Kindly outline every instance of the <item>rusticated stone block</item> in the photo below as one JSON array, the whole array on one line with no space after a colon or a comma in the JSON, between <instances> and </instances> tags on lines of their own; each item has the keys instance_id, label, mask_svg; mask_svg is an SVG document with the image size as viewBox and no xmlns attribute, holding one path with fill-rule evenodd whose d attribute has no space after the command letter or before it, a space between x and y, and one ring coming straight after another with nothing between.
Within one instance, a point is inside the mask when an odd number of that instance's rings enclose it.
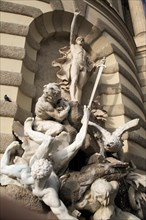
<instances>
[{"instance_id":1,"label":"rusticated stone block","mask_svg":"<svg viewBox=\"0 0 146 220\"><path fill-rule=\"evenodd\" d=\"M125 106L125 115L129 118L134 119L135 118L139 118L140 119L139 124L140 126L146 130L146 124L144 119L138 114L136 113L138 112L134 112L133 109L128 108L130 107Z\"/></svg>"},{"instance_id":2,"label":"rusticated stone block","mask_svg":"<svg viewBox=\"0 0 146 220\"><path fill-rule=\"evenodd\" d=\"M135 103L141 110L145 115L145 112L143 104L139 98L137 98L137 96L133 94L134 93L130 91L126 86L122 85L122 94L123 94Z\"/></svg>"},{"instance_id":3,"label":"rusticated stone block","mask_svg":"<svg viewBox=\"0 0 146 220\"><path fill-rule=\"evenodd\" d=\"M27 38L27 43L34 49L38 51L39 49L40 51L40 44L29 34L31 33L28 33L27 37L26 40Z\"/></svg>"},{"instance_id":4,"label":"rusticated stone block","mask_svg":"<svg viewBox=\"0 0 146 220\"><path fill-rule=\"evenodd\" d=\"M24 59L24 65L31 71L36 73L38 69L38 64L27 55L26 55Z\"/></svg>"},{"instance_id":5,"label":"rusticated stone block","mask_svg":"<svg viewBox=\"0 0 146 220\"><path fill-rule=\"evenodd\" d=\"M85 37L85 41L89 44L93 43L97 38L98 40L98 38L102 32L101 28L100 27L92 26L90 33Z\"/></svg>"},{"instance_id":6,"label":"rusticated stone block","mask_svg":"<svg viewBox=\"0 0 146 220\"><path fill-rule=\"evenodd\" d=\"M63 8L63 6L61 0L51 0L49 1L51 6L54 10L62 10Z\"/></svg>"},{"instance_id":7,"label":"rusticated stone block","mask_svg":"<svg viewBox=\"0 0 146 220\"><path fill-rule=\"evenodd\" d=\"M38 17L35 21L35 24L38 31L41 35L42 36L44 37L42 38L47 38L48 37L48 33L45 27L44 23L43 16Z\"/></svg>"},{"instance_id":8,"label":"rusticated stone block","mask_svg":"<svg viewBox=\"0 0 146 220\"><path fill-rule=\"evenodd\" d=\"M52 20L53 22L54 27L56 32L61 32L63 29L63 11L54 11Z\"/></svg>"},{"instance_id":9,"label":"rusticated stone block","mask_svg":"<svg viewBox=\"0 0 146 220\"><path fill-rule=\"evenodd\" d=\"M141 136L135 132L129 132L129 134L128 139L140 145L140 146L144 146L142 147L146 148L146 139Z\"/></svg>"},{"instance_id":10,"label":"rusticated stone block","mask_svg":"<svg viewBox=\"0 0 146 220\"><path fill-rule=\"evenodd\" d=\"M110 84L112 85L106 84L100 84L99 89L99 94L101 95L102 94L106 94L110 95L117 94L121 92L121 86L118 82L117 84L112 84L114 85Z\"/></svg>"},{"instance_id":11,"label":"rusticated stone block","mask_svg":"<svg viewBox=\"0 0 146 220\"><path fill-rule=\"evenodd\" d=\"M25 50L23 48L15 47L1 45L0 48L0 56L5 58L9 58L21 60L24 58L25 54Z\"/></svg>"},{"instance_id":12,"label":"rusticated stone block","mask_svg":"<svg viewBox=\"0 0 146 220\"><path fill-rule=\"evenodd\" d=\"M0 115L6 117L14 117L16 113L17 109L17 104L14 102L10 102L1 100L0 103Z\"/></svg>"},{"instance_id":13,"label":"rusticated stone block","mask_svg":"<svg viewBox=\"0 0 146 220\"><path fill-rule=\"evenodd\" d=\"M1 71L0 73L1 81L1 85L5 85L18 86L21 84L22 79L22 75L19 73L15 72Z\"/></svg>"},{"instance_id":14,"label":"rusticated stone block","mask_svg":"<svg viewBox=\"0 0 146 220\"><path fill-rule=\"evenodd\" d=\"M134 77L130 74L129 73L124 66L122 66L119 62L119 70L120 74L124 76L136 89L139 93L142 98L142 93L140 88L137 82ZM137 77L136 75L136 77L138 80L139 82L139 79ZM136 74L134 73L133 73L134 75Z\"/></svg>"},{"instance_id":15,"label":"rusticated stone block","mask_svg":"<svg viewBox=\"0 0 146 220\"><path fill-rule=\"evenodd\" d=\"M13 3L9 2L1 1L1 11L13 13L18 14L30 16L31 17L35 17L33 18L40 16L42 14L41 10L30 6L22 5L18 4L11 2Z\"/></svg>"},{"instance_id":16,"label":"rusticated stone block","mask_svg":"<svg viewBox=\"0 0 146 220\"><path fill-rule=\"evenodd\" d=\"M27 26L16 24L14 24L6 22L0 22L1 31L2 33L13 34L20 36L26 36L28 32L29 27Z\"/></svg>"}]
</instances>

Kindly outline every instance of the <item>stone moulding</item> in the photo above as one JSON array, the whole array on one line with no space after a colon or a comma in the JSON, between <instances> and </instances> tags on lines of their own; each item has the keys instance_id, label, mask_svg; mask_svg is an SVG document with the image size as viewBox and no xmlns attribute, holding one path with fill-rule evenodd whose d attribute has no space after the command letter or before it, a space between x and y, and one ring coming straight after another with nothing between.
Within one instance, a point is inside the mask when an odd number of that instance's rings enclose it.
<instances>
[{"instance_id":1,"label":"stone moulding","mask_svg":"<svg viewBox=\"0 0 146 220\"><path fill-rule=\"evenodd\" d=\"M20 86L22 81L22 74L17 72L2 71L0 72L1 76L1 85L7 85L16 86Z\"/></svg>"},{"instance_id":2,"label":"stone moulding","mask_svg":"<svg viewBox=\"0 0 146 220\"><path fill-rule=\"evenodd\" d=\"M1 30L2 33L12 34L20 36L27 36L29 28L28 26L20 25L21 24L16 24L5 22L0 22Z\"/></svg>"},{"instance_id":3,"label":"stone moulding","mask_svg":"<svg viewBox=\"0 0 146 220\"><path fill-rule=\"evenodd\" d=\"M17 4L12 2L11 4L11 2L1 1L1 11L13 13L18 14L24 15L32 17L35 17L33 18L40 16L42 14L41 10L34 7L23 5Z\"/></svg>"}]
</instances>

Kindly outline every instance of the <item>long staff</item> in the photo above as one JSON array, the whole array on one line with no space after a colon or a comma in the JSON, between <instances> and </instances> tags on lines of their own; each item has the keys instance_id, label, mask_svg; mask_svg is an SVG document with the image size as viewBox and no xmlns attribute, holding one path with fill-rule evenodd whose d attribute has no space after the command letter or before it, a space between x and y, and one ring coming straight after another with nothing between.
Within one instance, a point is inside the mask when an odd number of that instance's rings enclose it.
<instances>
[{"instance_id":1,"label":"long staff","mask_svg":"<svg viewBox=\"0 0 146 220\"><path fill-rule=\"evenodd\" d=\"M95 93L97 89L99 82L100 79L104 68L106 68L105 63L106 59L104 56L103 59L102 59L100 64L97 66L98 70L98 71L94 85L91 95L88 106L88 108L90 108L95 95Z\"/></svg>"}]
</instances>

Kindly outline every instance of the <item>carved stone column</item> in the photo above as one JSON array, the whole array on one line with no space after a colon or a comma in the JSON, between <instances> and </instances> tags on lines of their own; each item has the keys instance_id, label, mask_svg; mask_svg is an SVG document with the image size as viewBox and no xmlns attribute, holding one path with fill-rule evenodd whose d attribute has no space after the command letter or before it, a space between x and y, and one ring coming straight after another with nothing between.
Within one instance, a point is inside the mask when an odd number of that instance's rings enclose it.
<instances>
[{"instance_id":1,"label":"carved stone column","mask_svg":"<svg viewBox=\"0 0 146 220\"><path fill-rule=\"evenodd\" d=\"M146 31L146 20L145 18L143 5L142 0L128 0L129 4L130 11L131 15L132 23L133 23L133 27L135 35L136 36L141 33L145 31Z\"/></svg>"}]
</instances>

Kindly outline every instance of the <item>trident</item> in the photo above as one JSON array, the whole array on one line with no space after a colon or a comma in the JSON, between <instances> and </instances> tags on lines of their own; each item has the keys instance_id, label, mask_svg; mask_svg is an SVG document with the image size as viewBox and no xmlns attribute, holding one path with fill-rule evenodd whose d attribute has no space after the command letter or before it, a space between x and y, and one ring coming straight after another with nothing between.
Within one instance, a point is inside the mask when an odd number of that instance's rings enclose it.
<instances>
[{"instance_id":1,"label":"trident","mask_svg":"<svg viewBox=\"0 0 146 220\"><path fill-rule=\"evenodd\" d=\"M98 74L97 74L93 89L91 95L88 106L89 110L90 108L95 95L95 93L97 89L98 83L99 85L99 81L101 77L101 73L102 74L104 68L106 68L105 61L106 63L106 59L104 56L103 58L100 63L100 64L97 65L98 70Z\"/></svg>"}]
</instances>

